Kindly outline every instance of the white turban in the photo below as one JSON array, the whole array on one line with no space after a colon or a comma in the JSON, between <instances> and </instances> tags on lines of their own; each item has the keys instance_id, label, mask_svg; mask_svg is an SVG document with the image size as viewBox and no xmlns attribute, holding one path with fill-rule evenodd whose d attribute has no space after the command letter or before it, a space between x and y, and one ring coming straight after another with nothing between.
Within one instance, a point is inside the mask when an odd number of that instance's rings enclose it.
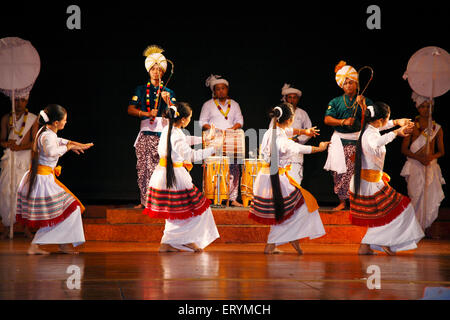
<instances>
[{"instance_id":1,"label":"white turban","mask_svg":"<svg viewBox=\"0 0 450 320\"><path fill-rule=\"evenodd\" d=\"M213 75L211 74L206 80L205 85L211 89L211 91L214 91L214 86L221 83L225 84L228 88L229 86L229 84L227 80L222 78L220 75Z\"/></svg>"},{"instance_id":2,"label":"white turban","mask_svg":"<svg viewBox=\"0 0 450 320\"><path fill-rule=\"evenodd\" d=\"M336 76L335 77L336 81L339 86L339 87L343 88L344 83L346 79L347 78L348 78L354 81L358 82L358 74L356 70L352 66L346 65L346 61L340 61L336 67L335 66L335 70Z\"/></svg>"},{"instance_id":3,"label":"white turban","mask_svg":"<svg viewBox=\"0 0 450 320\"><path fill-rule=\"evenodd\" d=\"M167 61L163 54L162 56L163 49L155 45L150 45L152 46L147 47L145 51L144 52L144 56L146 56L145 63L145 67L147 71L147 72L156 64L165 71L167 70Z\"/></svg>"},{"instance_id":4,"label":"white turban","mask_svg":"<svg viewBox=\"0 0 450 320\"><path fill-rule=\"evenodd\" d=\"M299 99L302 95L302 92L298 89L291 87L290 84L286 84L286 82L282 88L281 92L283 97L282 100L285 101L285 96L290 94L294 94L298 95Z\"/></svg>"},{"instance_id":5,"label":"white turban","mask_svg":"<svg viewBox=\"0 0 450 320\"><path fill-rule=\"evenodd\" d=\"M413 91L412 94L411 98L415 103L417 108L426 101L427 101L431 100L427 97L422 96ZM432 100L434 104L434 99L432 99Z\"/></svg>"}]
</instances>

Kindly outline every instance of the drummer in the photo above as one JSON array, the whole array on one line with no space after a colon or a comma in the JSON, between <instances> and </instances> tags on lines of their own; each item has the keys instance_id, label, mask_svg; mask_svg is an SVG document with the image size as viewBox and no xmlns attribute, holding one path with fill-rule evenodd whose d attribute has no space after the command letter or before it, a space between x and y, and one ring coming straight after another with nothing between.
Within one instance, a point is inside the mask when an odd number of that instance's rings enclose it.
<instances>
[{"instance_id":1,"label":"drummer","mask_svg":"<svg viewBox=\"0 0 450 320\"><path fill-rule=\"evenodd\" d=\"M282 101L288 103L292 105L295 111L294 116L294 121L291 127L298 129L308 129L312 127L312 124L308 114L305 110L299 107L299 102L302 92L298 89L290 86L290 84L284 84L281 91L282 95ZM291 175L300 185L303 177L303 154L300 154L298 158L292 164ZM301 134L303 135L296 135L292 140L298 143L304 144L312 137L307 135Z\"/></svg>"},{"instance_id":2,"label":"drummer","mask_svg":"<svg viewBox=\"0 0 450 320\"><path fill-rule=\"evenodd\" d=\"M234 100L229 97L229 82L218 75L211 75L206 80L206 86L210 88L212 92L212 98L203 104L199 120L202 130L209 130L213 124L216 129L225 130L229 129L234 130L241 129L244 123L243 118L239 104ZM240 172L240 164L230 164L230 191L229 200L232 206L242 207L241 203L237 202L239 188Z\"/></svg>"}]
</instances>

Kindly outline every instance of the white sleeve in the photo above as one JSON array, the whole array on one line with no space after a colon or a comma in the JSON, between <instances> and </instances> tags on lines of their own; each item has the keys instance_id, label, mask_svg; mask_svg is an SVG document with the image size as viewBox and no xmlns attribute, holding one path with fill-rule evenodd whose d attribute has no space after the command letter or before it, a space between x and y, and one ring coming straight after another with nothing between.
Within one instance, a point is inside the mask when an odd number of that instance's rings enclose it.
<instances>
[{"instance_id":1,"label":"white sleeve","mask_svg":"<svg viewBox=\"0 0 450 320\"><path fill-rule=\"evenodd\" d=\"M393 120L389 120L385 126L380 128L379 127L379 131L384 131L392 128L395 127L394 122Z\"/></svg>"},{"instance_id":2,"label":"white sleeve","mask_svg":"<svg viewBox=\"0 0 450 320\"><path fill-rule=\"evenodd\" d=\"M383 135L378 135L371 133L367 135L365 140L367 143L370 149L372 149L375 153L377 149L386 145L395 139L396 135L393 131Z\"/></svg>"},{"instance_id":3,"label":"white sleeve","mask_svg":"<svg viewBox=\"0 0 450 320\"><path fill-rule=\"evenodd\" d=\"M283 138L285 139L278 139L277 142L278 146L277 146L281 153L289 154L295 157L296 155L301 154L310 154L312 151L312 146L299 144L289 139Z\"/></svg>"},{"instance_id":4,"label":"white sleeve","mask_svg":"<svg viewBox=\"0 0 450 320\"><path fill-rule=\"evenodd\" d=\"M174 151L182 157L185 161L196 162L200 161L212 155L215 151L213 147L202 149L196 150L192 149L187 140L183 137L177 136L174 140L174 136L172 136L172 147Z\"/></svg>"},{"instance_id":5,"label":"white sleeve","mask_svg":"<svg viewBox=\"0 0 450 320\"><path fill-rule=\"evenodd\" d=\"M59 157L63 155L68 151L67 146L68 140L64 139L57 138L56 136L52 135L46 135L42 136L41 142L45 156L50 157ZM63 142L66 141L66 143L64 144L59 144Z\"/></svg>"},{"instance_id":6,"label":"white sleeve","mask_svg":"<svg viewBox=\"0 0 450 320\"><path fill-rule=\"evenodd\" d=\"M186 138L189 145L193 145L202 144L203 140L202 141L202 137L186 135Z\"/></svg>"},{"instance_id":7,"label":"white sleeve","mask_svg":"<svg viewBox=\"0 0 450 320\"><path fill-rule=\"evenodd\" d=\"M206 124L209 124L210 122L210 114L208 104L205 102L202 107L199 119L200 127L202 127Z\"/></svg>"},{"instance_id":8,"label":"white sleeve","mask_svg":"<svg viewBox=\"0 0 450 320\"><path fill-rule=\"evenodd\" d=\"M243 127L244 123L243 115L242 115L240 107L238 103L236 102L237 109L236 110L234 117L233 125L237 123L241 124L241 127Z\"/></svg>"}]
</instances>

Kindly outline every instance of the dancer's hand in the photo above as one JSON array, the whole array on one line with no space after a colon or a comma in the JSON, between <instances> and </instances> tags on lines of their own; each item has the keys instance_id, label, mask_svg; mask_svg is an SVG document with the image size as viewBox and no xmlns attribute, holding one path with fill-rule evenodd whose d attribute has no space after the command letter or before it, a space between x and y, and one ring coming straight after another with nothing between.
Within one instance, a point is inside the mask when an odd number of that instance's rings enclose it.
<instances>
[{"instance_id":1,"label":"dancer's hand","mask_svg":"<svg viewBox=\"0 0 450 320\"><path fill-rule=\"evenodd\" d=\"M402 119L398 119L394 120L394 125L402 127L404 126L408 126L408 125L413 122L411 122L411 119L405 118L400 118Z\"/></svg>"},{"instance_id":2,"label":"dancer's hand","mask_svg":"<svg viewBox=\"0 0 450 320\"><path fill-rule=\"evenodd\" d=\"M316 129L318 128L315 126L311 128L309 128L304 130L304 134L310 137L315 137L319 135L320 129Z\"/></svg>"}]
</instances>

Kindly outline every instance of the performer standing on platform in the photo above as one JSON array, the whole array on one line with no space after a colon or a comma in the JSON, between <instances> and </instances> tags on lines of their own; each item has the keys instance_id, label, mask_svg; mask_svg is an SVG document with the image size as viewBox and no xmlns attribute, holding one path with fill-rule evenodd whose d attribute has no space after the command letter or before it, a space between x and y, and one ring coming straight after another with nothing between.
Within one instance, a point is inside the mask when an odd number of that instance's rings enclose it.
<instances>
[{"instance_id":1,"label":"performer standing on platform","mask_svg":"<svg viewBox=\"0 0 450 320\"><path fill-rule=\"evenodd\" d=\"M321 142L319 147L301 145L288 138L285 130L291 126L293 121L294 111L291 105L284 103L274 108L270 114L271 120L271 129L266 132L261 143L261 154L265 162L256 179L253 187L254 197L249 213L249 218L261 223L271 226L264 252L268 254L281 252L275 246L290 242L299 254L303 254L299 244L299 239L307 237L311 239L323 236L325 232L319 213L317 201L311 194L300 186L290 175L291 163L297 160L300 154L306 154L326 151L329 142Z\"/></svg>"},{"instance_id":2,"label":"performer standing on platform","mask_svg":"<svg viewBox=\"0 0 450 320\"><path fill-rule=\"evenodd\" d=\"M17 189L22 178L31 165L31 149L33 140L36 135L38 128L37 116L27 110L27 106L29 98L29 92L23 95L15 98L15 114L16 118L15 127L13 127L13 121L11 113L4 115L1 120L0 146L5 149L1 159L0 188L0 215L4 229L0 239L4 239L8 236L9 225L14 225L15 221L16 210L15 201L12 204L11 184L14 185L15 194L17 194ZM25 235L30 238L33 237L28 227L25 227ZM15 152L15 160L14 167L12 170L11 162L12 160L11 153ZM11 173L14 169L15 174ZM11 217L14 220L10 221Z\"/></svg>"},{"instance_id":3,"label":"performer standing on platform","mask_svg":"<svg viewBox=\"0 0 450 320\"><path fill-rule=\"evenodd\" d=\"M302 129L307 129L311 128L312 124L307 112L298 106L299 101L302 94L300 90L292 87L288 84L284 84L282 91L282 101L289 103L292 105L295 111L294 114L294 120L291 128ZM291 176L300 184L303 178L303 154L301 154L296 162L292 162ZM293 140L301 144L305 144L312 136L302 134L304 135L296 135Z\"/></svg>"},{"instance_id":4,"label":"performer standing on platform","mask_svg":"<svg viewBox=\"0 0 450 320\"><path fill-rule=\"evenodd\" d=\"M217 75L212 75L206 79L206 86L210 88L213 94L213 98L205 102L202 107L199 121L203 130L209 130L213 124L217 129L224 130L229 129L234 130L242 128L244 121L239 104L234 100L229 97L229 82ZM240 175L240 164L230 164L229 168L230 172L230 190L229 200L232 206L242 207L242 204L236 201L238 196Z\"/></svg>"},{"instance_id":5,"label":"performer standing on platform","mask_svg":"<svg viewBox=\"0 0 450 320\"><path fill-rule=\"evenodd\" d=\"M85 242L81 215L84 210L83 204L60 182L56 178L60 173L61 168L56 166L59 158L69 150L79 154L92 147L93 143L83 144L56 137L58 131L63 129L67 121L67 111L62 107L55 104L50 104L45 109L40 111L39 122L42 127L38 132L33 143L31 169L23 176L18 189L17 212L16 218L19 223L38 228L28 252L30 254L48 254L49 252L40 249L39 244L58 244L61 252L68 253L73 252L69 245L70 243L75 247Z\"/></svg>"},{"instance_id":6,"label":"performer standing on platform","mask_svg":"<svg viewBox=\"0 0 450 320\"><path fill-rule=\"evenodd\" d=\"M362 96L356 96L358 85L358 72L353 68L342 61L335 67L336 81L339 87L343 89L344 94L331 100L325 114L324 123L334 128L334 132L331 140L331 145L328 151L328 157L324 169L332 171L334 182L334 191L338 196L340 203L334 210L344 210L347 206L349 183L354 171L354 160L356 145L360 132L362 119L362 110L364 111L367 105L374 104L371 100Z\"/></svg>"},{"instance_id":7,"label":"performer standing on platform","mask_svg":"<svg viewBox=\"0 0 450 320\"><path fill-rule=\"evenodd\" d=\"M402 153L407 156L407 160L402 170L401 174L407 180L408 193L420 224L423 230L430 227L438 215L440 203L445 197L442 187L445 182L439 165L437 159L444 155L443 130L439 124L432 120L432 130L430 134L428 133L429 109L431 107L429 99L421 96L413 92L412 98L415 102L419 115L416 117L414 129L411 136L404 137L402 145ZM426 151L427 135L429 135L430 146L428 155ZM426 200L426 209L424 206Z\"/></svg>"},{"instance_id":8,"label":"performer standing on platform","mask_svg":"<svg viewBox=\"0 0 450 320\"><path fill-rule=\"evenodd\" d=\"M189 140L182 130L191 121L192 111L187 103L175 103L175 106L170 106L166 113L170 124L163 129L158 147L158 152L160 157L159 164L154 171L149 183L146 206L143 212L153 218L161 218L166 219L165 229L161 242L160 252L177 251L192 251L199 252L219 237L216 225L210 207L210 203L193 183L188 171L192 168L192 162L204 159L214 154L216 149L221 147L221 143L204 149L192 150L191 145L203 142L201 137L193 137Z\"/></svg>"},{"instance_id":9,"label":"performer standing on platform","mask_svg":"<svg viewBox=\"0 0 450 320\"><path fill-rule=\"evenodd\" d=\"M359 248L359 254L374 254L373 250L385 251L389 255L394 255L398 251L415 249L418 243L424 234L416 218L414 209L409 198L395 191L388 183L390 179L383 171L386 150L385 146L399 135L404 137L412 132L412 123L407 119L393 120L389 121L390 115L390 109L388 105L380 102L368 106L366 112L361 134L356 147L355 172L350 185L350 208L351 220L354 225L367 226L368 228ZM391 128L397 125L401 127L382 136L379 132Z\"/></svg>"},{"instance_id":10,"label":"performer standing on platform","mask_svg":"<svg viewBox=\"0 0 450 320\"><path fill-rule=\"evenodd\" d=\"M162 78L167 69L167 59L162 54L163 50L157 46L153 45L148 47L144 52L145 60L145 68L149 74L150 78L146 85L140 85L135 89L135 93L129 103L128 110L129 115L141 118L140 131L134 145L135 147L137 162L136 166L138 179L137 180L140 191L140 204L135 208L144 208L146 199L146 194L148 183L155 168L159 160L157 149L162 130L168 123L161 117L169 105L175 100L175 95L173 91L163 85Z\"/></svg>"}]
</instances>

